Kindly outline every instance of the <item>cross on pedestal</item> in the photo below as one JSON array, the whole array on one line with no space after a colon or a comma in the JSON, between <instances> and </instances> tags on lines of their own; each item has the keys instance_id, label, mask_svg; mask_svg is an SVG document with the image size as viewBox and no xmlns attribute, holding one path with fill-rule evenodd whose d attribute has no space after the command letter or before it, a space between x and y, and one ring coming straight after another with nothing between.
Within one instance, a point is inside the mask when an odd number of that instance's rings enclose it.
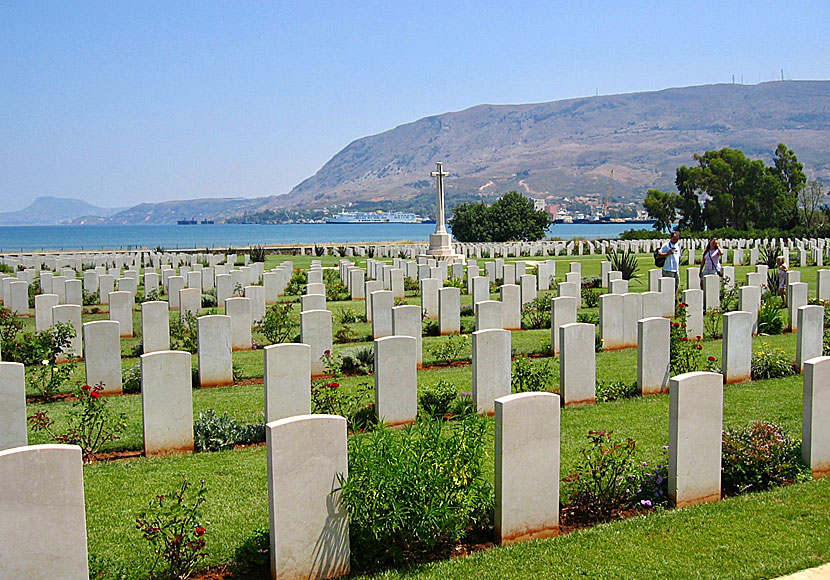
<instances>
[{"instance_id":1,"label":"cross on pedestal","mask_svg":"<svg viewBox=\"0 0 830 580\"><path fill-rule=\"evenodd\" d=\"M431 172L431 176L436 178L436 224L435 233L429 236L429 249L424 257L447 261L451 263L458 262L463 263L464 257L454 252L451 235L447 232L445 216L444 199L444 186L443 179L450 174L444 171L442 166L442 162L437 162L437 167L436 171Z\"/></svg>"},{"instance_id":2,"label":"cross on pedestal","mask_svg":"<svg viewBox=\"0 0 830 580\"><path fill-rule=\"evenodd\" d=\"M449 172L444 172L442 168L442 162L436 162L437 167L436 171L431 172L431 176L436 178L436 188L437 192L436 201L436 225L435 234L446 234L444 202L444 195L443 178L449 176Z\"/></svg>"}]
</instances>

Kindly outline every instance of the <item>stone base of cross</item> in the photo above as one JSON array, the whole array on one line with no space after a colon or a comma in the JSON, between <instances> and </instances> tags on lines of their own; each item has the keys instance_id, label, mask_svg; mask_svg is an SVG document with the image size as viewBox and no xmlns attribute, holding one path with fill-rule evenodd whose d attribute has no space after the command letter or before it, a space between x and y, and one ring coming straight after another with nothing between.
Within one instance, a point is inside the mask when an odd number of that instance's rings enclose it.
<instances>
[{"instance_id":1,"label":"stone base of cross","mask_svg":"<svg viewBox=\"0 0 830 580\"><path fill-rule=\"evenodd\" d=\"M451 263L464 263L465 259L463 255L455 253L452 243L451 233L436 233L429 236L429 247L425 255L426 257L441 261L447 261Z\"/></svg>"}]
</instances>

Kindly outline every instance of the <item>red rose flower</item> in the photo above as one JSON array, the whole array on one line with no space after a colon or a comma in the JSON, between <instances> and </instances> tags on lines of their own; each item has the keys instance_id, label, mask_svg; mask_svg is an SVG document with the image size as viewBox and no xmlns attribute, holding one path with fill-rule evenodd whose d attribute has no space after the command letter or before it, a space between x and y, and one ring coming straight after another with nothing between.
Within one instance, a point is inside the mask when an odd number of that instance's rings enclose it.
<instances>
[{"instance_id":1,"label":"red rose flower","mask_svg":"<svg viewBox=\"0 0 830 580\"><path fill-rule=\"evenodd\" d=\"M676 328L680 326L680 323L674 322L672 322L671 325Z\"/></svg>"},{"instance_id":2,"label":"red rose flower","mask_svg":"<svg viewBox=\"0 0 830 580\"><path fill-rule=\"evenodd\" d=\"M702 345L695 345L696 349L701 350L703 349Z\"/></svg>"},{"instance_id":3,"label":"red rose flower","mask_svg":"<svg viewBox=\"0 0 830 580\"><path fill-rule=\"evenodd\" d=\"M678 340L683 341L688 341L688 338L686 337L682 337Z\"/></svg>"},{"instance_id":4,"label":"red rose flower","mask_svg":"<svg viewBox=\"0 0 830 580\"><path fill-rule=\"evenodd\" d=\"M717 361L717 358L713 356L709 356L708 359L711 362L713 362Z\"/></svg>"},{"instance_id":5,"label":"red rose flower","mask_svg":"<svg viewBox=\"0 0 830 580\"><path fill-rule=\"evenodd\" d=\"M696 338L696 340L702 340L702 336L701 335L697 335Z\"/></svg>"},{"instance_id":6,"label":"red rose flower","mask_svg":"<svg viewBox=\"0 0 830 580\"><path fill-rule=\"evenodd\" d=\"M100 394L97 392L94 391L90 393L90 396L93 398L99 398Z\"/></svg>"},{"instance_id":7,"label":"red rose flower","mask_svg":"<svg viewBox=\"0 0 830 580\"><path fill-rule=\"evenodd\" d=\"M686 324L684 323L682 324L681 325L682 328L686 328Z\"/></svg>"},{"instance_id":8,"label":"red rose flower","mask_svg":"<svg viewBox=\"0 0 830 580\"><path fill-rule=\"evenodd\" d=\"M335 382L332 382L328 384L328 387L333 388L337 388L340 386L339 383Z\"/></svg>"},{"instance_id":9,"label":"red rose flower","mask_svg":"<svg viewBox=\"0 0 830 580\"><path fill-rule=\"evenodd\" d=\"M330 356L331 354L331 350L327 349L324 351L324 355L326 356Z\"/></svg>"},{"instance_id":10,"label":"red rose flower","mask_svg":"<svg viewBox=\"0 0 830 580\"><path fill-rule=\"evenodd\" d=\"M193 533L195 537L202 537L205 532L206 531L204 527L199 526L195 528Z\"/></svg>"},{"instance_id":11,"label":"red rose flower","mask_svg":"<svg viewBox=\"0 0 830 580\"><path fill-rule=\"evenodd\" d=\"M686 303L681 303L680 302L679 307L684 308L688 306Z\"/></svg>"},{"instance_id":12,"label":"red rose flower","mask_svg":"<svg viewBox=\"0 0 830 580\"><path fill-rule=\"evenodd\" d=\"M85 385L81 387L83 391L88 391L92 388L88 385Z\"/></svg>"}]
</instances>

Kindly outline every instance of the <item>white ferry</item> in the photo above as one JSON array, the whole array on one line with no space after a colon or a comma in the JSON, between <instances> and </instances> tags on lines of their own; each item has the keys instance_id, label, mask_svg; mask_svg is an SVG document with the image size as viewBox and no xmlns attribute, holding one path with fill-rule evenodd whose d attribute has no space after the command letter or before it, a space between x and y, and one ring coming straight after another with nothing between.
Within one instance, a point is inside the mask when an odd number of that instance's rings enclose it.
<instances>
[{"instance_id":1,"label":"white ferry","mask_svg":"<svg viewBox=\"0 0 830 580\"><path fill-rule=\"evenodd\" d=\"M422 221L420 217L413 213L393 212L386 213L370 212L344 212L331 217L326 218L326 223L344 224L351 223L367 224L368 223L419 223Z\"/></svg>"}]
</instances>

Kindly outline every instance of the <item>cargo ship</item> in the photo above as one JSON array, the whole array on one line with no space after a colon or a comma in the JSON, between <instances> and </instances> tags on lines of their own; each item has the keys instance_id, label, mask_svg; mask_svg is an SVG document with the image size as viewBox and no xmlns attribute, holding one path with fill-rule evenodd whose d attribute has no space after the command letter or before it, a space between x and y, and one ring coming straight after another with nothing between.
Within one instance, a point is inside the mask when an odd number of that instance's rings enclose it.
<instances>
[{"instance_id":1,"label":"cargo ship","mask_svg":"<svg viewBox=\"0 0 830 580\"><path fill-rule=\"evenodd\" d=\"M372 212L342 212L334 216L326 218L325 222L336 224L358 224L381 223L420 223L422 220L419 216L413 213L393 212L386 213Z\"/></svg>"}]
</instances>

